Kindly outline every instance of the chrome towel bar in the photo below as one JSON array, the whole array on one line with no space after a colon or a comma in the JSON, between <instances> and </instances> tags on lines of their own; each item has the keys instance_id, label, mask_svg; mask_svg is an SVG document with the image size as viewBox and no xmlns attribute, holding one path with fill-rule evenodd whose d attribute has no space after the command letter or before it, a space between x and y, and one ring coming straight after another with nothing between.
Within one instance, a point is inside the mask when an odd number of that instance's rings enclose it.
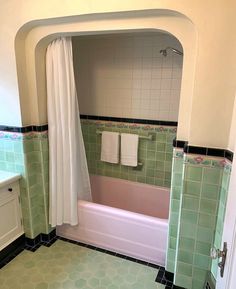
<instances>
[{"instance_id":1,"label":"chrome towel bar","mask_svg":"<svg viewBox=\"0 0 236 289\"><path fill-rule=\"evenodd\" d=\"M139 138L142 139L153 140L153 135L151 134L147 135L149 136L145 136L139 135ZM96 134L102 134L102 131L98 130L97 129Z\"/></svg>"}]
</instances>

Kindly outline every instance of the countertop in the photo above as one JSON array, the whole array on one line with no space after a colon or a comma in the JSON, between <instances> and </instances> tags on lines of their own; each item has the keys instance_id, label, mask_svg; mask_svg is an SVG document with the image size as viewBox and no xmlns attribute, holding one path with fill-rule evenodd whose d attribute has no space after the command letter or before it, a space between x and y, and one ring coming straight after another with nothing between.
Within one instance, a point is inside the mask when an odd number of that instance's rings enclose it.
<instances>
[{"instance_id":1,"label":"countertop","mask_svg":"<svg viewBox=\"0 0 236 289\"><path fill-rule=\"evenodd\" d=\"M21 175L18 173L14 173L2 171L0 171L0 188L16 181L21 178Z\"/></svg>"}]
</instances>

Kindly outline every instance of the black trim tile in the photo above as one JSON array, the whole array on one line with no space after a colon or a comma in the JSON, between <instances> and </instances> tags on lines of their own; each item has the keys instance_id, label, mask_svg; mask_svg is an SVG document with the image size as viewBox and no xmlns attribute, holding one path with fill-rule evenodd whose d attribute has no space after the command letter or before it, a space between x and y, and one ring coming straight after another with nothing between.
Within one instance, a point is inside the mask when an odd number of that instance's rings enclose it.
<instances>
[{"instance_id":1,"label":"black trim tile","mask_svg":"<svg viewBox=\"0 0 236 289\"><path fill-rule=\"evenodd\" d=\"M225 157L225 150L223 149L211 148L207 148L207 155L210 156Z\"/></svg>"},{"instance_id":2,"label":"black trim tile","mask_svg":"<svg viewBox=\"0 0 236 289\"><path fill-rule=\"evenodd\" d=\"M24 250L25 242L25 235L23 234L2 250L0 252L0 268L1 268L7 264L13 259L20 253Z\"/></svg>"},{"instance_id":3,"label":"black trim tile","mask_svg":"<svg viewBox=\"0 0 236 289\"><path fill-rule=\"evenodd\" d=\"M184 153L197 154L211 156L219 157L223 157L227 159L232 162L233 160L234 153L230 151L225 149L213 148L204 147L192 146L191 145L189 146L187 141L185 141L174 139L173 142L173 147L178 148L183 148Z\"/></svg>"},{"instance_id":4,"label":"black trim tile","mask_svg":"<svg viewBox=\"0 0 236 289\"><path fill-rule=\"evenodd\" d=\"M232 162L233 161L234 153L228 150L225 150L225 158Z\"/></svg>"},{"instance_id":5,"label":"black trim tile","mask_svg":"<svg viewBox=\"0 0 236 289\"><path fill-rule=\"evenodd\" d=\"M207 148L205 147L189 146L185 146L184 148L184 152L187 153L194 154L207 155Z\"/></svg>"},{"instance_id":6,"label":"black trim tile","mask_svg":"<svg viewBox=\"0 0 236 289\"><path fill-rule=\"evenodd\" d=\"M9 126L0 125L0 131L11 132L20 133L37 132L41 132L46 131L48 130L48 126L47 124L45 125L39 125L41 126L32 125L23 127L19 127Z\"/></svg>"},{"instance_id":7,"label":"black trim tile","mask_svg":"<svg viewBox=\"0 0 236 289\"><path fill-rule=\"evenodd\" d=\"M174 278L174 273L170 272L165 270L165 275L164 273L166 280L167 280L171 282L173 282Z\"/></svg>"},{"instance_id":8,"label":"black trim tile","mask_svg":"<svg viewBox=\"0 0 236 289\"><path fill-rule=\"evenodd\" d=\"M165 285L165 289L185 289L182 287L180 287L173 284L174 276L174 274L170 272L166 271L164 267L160 267L159 272L158 270L157 278L156 276L155 282Z\"/></svg>"},{"instance_id":9,"label":"black trim tile","mask_svg":"<svg viewBox=\"0 0 236 289\"><path fill-rule=\"evenodd\" d=\"M173 141L173 147L178 148L184 148L188 142L187 141L179 140L177 140L176 137Z\"/></svg>"},{"instance_id":10,"label":"black trim tile","mask_svg":"<svg viewBox=\"0 0 236 289\"><path fill-rule=\"evenodd\" d=\"M175 128L178 124L178 122L170 121L155 120L141 119L126 118L114 117L99 116L89 115L85 115L81 114L80 117L82 119L94 120L109 121L119 122L136 123L143 124L156 125L171 126L175 126Z\"/></svg>"}]
</instances>

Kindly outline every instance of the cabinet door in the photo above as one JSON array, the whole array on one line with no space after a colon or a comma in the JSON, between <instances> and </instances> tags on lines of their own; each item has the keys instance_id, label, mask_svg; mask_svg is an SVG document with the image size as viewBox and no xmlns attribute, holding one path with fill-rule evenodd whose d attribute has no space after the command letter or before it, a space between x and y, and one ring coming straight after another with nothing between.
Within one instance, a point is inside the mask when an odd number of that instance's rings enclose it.
<instances>
[{"instance_id":1,"label":"cabinet door","mask_svg":"<svg viewBox=\"0 0 236 289\"><path fill-rule=\"evenodd\" d=\"M22 234L21 214L19 204L18 195L16 192L7 198L2 199L0 202L0 250L2 249L9 244L14 240L20 235Z\"/></svg>"}]
</instances>

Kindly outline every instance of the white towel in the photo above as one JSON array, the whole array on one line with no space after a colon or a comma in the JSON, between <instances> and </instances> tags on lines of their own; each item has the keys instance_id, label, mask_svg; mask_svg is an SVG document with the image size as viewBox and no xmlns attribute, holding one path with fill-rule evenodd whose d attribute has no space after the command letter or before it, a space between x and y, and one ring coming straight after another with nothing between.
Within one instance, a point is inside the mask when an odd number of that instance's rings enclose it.
<instances>
[{"instance_id":1,"label":"white towel","mask_svg":"<svg viewBox=\"0 0 236 289\"><path fill-rule=\"evenodd\" d=\"M135 134L130 134L122 133L121 136L121 164L123 165L136 167L138 164L138 144L139 136Z\"/></svg>"},{"instance_id":2,"label":"white towel","mask_svg":"<svg viewBox=\"0 0 236 289\"><path fill-rule=\"evenodd\" d=\"M115 164L119 162L119 133L115 132L102 131L102 135L101 154L101 160L105 162L114 163L116 163Z\"/></svg>"}]
</instances>

